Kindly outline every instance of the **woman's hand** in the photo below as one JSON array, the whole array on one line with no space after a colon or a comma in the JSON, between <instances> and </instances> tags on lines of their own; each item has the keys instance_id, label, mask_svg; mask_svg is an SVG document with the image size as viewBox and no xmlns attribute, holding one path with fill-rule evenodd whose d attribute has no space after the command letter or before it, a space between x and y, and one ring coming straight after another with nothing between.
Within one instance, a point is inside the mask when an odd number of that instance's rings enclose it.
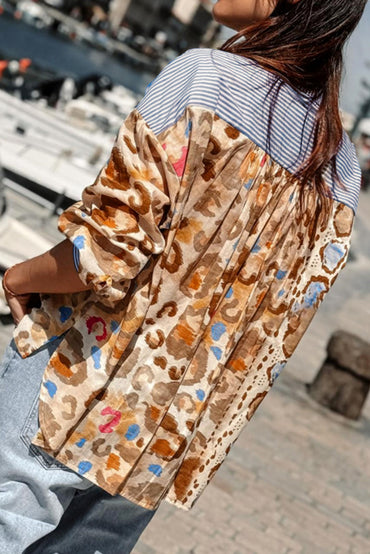
<instances>
[{"instance_id":1,"label":"woman's hand","mask_svg":"<svg viewBox=\"0 0 370 554\"><path fill-rule=\"evenodd\" d=\"M41 255L14 265L5 271L3 282L3 286L5 297L17 326L23 316L29 313L33 307L40 307L40 293L48 294L80 292L92 288L82 282L75 267L73 259L73 244L66 239Z\"/></svg>"},{"instance_id":2,"label":"woman's hand","mask_svg":"<svg viewBox=\"0 0 370 554\"><path fill-rule=\"evenodd\" d=\"M16 325L20 322L24 315L26 315L30 310L29 305L32 295L28 294L16 296L10 294L4 289L5 298L9 307L11 311L12 316Z\"/></svg>"},{"instance_id":3,"label":"woman's hand","mask_svg":"<svg viewBox=\"0 0 370 554\"><path fill-rule=\"evenodd\" d=\"M11 310L12 315L16 324L35 306L39 306L39 293L49 294L60 293L71 293L89 290L90 286L82 282L75 267L73 257L73 244L66 239L41 255L15 265L6 271L3 278L3 287L6 300Z\"/></svg>"},{"instance_id":4,"label":"woman's hand","mask_svg":"<svg viewBox=\"0 0 370 554\"><path fill-rule=\"evenodd\" d=\"M16 325L17 325L23 317L25 315L30 311L29 305L31 300L32 294L30 293L21 294L14 292L9 281L11 282L11 272L12 268L10 268L5 272L2 284L6 301L11 311L12 316Z\"/></svg>"}]
</instances>

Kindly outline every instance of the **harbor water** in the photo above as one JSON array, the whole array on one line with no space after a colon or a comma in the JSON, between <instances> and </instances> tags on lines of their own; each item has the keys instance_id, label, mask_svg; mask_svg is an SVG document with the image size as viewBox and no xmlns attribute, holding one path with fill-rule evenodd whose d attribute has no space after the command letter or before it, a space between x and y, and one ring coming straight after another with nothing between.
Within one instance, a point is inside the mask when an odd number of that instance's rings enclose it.
<instances>
[{"instance_id":1,"label":"harbor water","mask_svg":"<svg viewBox=\"0 0 370 554\"><path fill-rule=\"evenodd\" d=\"M70 40L45 29L40 30L14 18L4 12L0 17L0 57L17 59L22 58L29 58L36 64L45 69L55 71L59 74L76 78L98 73L108 75L114 83L123 85L139 94L143 94L146 86L154 76L149 72L132 66L119 60L107 53Z\"/></svg>"}]
</instances>

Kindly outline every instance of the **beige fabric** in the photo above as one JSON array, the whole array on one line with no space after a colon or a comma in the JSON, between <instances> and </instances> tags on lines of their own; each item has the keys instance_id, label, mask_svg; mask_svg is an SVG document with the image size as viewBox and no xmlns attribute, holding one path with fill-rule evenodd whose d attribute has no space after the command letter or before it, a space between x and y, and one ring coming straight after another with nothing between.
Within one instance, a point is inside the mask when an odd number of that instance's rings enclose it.
<instances>
[{"instance_id":1,"label":"beige fabric","mask_svg":"<svg viewBox=\"0 0 370 554\"><path fill-rule=\"evenodd\" d=\"M85 190L82 201L69 208L60 218L60 228L80 249L80 279L93 284L94 290L73 295L43 297L42 307L23 319L14 336L21 354L25 357L53 336L67 332L45 371L40 400L40 429L34 443L112 494L120 494L146 508L156 508L163 498L181 508L191 509L242 430L272 386L347 259L353 216L352 209L331 199L328 224L317 210L317 193L307 187L303 212L299 202L300 184L260 148L207 108L188 107L179 121L156 137L136 110L122 126L109 161L92 186Z\"/></svg>"}]
</instances>

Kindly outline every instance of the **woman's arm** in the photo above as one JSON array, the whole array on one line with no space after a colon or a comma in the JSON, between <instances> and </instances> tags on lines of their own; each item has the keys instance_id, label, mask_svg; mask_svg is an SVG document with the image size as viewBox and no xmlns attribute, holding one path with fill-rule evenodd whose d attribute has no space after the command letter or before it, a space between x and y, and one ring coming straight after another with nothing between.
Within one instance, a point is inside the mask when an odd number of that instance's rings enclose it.
<instances>
[{"instance_id":1,"label":"woman's arm","mask_svg":"<svg viewBox=\"0 0 370 554\"><path fill-rule=\"evenodd\" d=\"M163 252L166 240L161 229L161 223L179 197L180 183L185 167L191 124L191 120L171 138L176 147L169 150L158 137L159 130L170 121L175 125L179 98L187 98L187 92L192 82L193 63L188 64L188 55L183 55L164 69L148 88L143 100L142 106L145 116L137 109L133 110L122 124L116 137L109 159L92 184L84 189L81 201L75 203L62 213L58 221L58 229L69 238L42 255L12 267L6 272L3 287L16 324L29 310L30 296L35 293L65 293L78 292L91 289L98 295L99 301L111 307L122 300L129 290L130 282L146 265L151 256L157 256ZM170 104L166 101L169 84L174 88L174 94ZM177 70L185 64L190 78L183 81L183 73ZM153 119L151 113L157 113L157 105L161 106L159 119ZM79 258L78 271L74 264L74 254Z\"/></svg>"},{"instance_id":2,"label":"woman's arm","mask_svg":"<svg viewBox=\"0 0 370 554\"><path fill-rule=\"evenodd\" d=\"M43 254L11 267L7 271L4 276L3 283L4 292L13 317L16 323L29 311L28 306L32 293L68 293L84 291L90 288L81 281L75 267L73 257L73 245L67 238L65 240Z\"/></svg>"},{"instance_id":3,"label":"woman's arm","mask_svg":"<svg viewBox=\"0 0 370 554\"><path fill-rule=\"evenodd\" d=\"M6 272L5 285L14 295L18 295L34 293L69 293L87 290L89 287L82 282L75 267L73 259L73 244L67 239L66 239L43 254L23 262L12 267Z\"/></svg>"}]
</instances>

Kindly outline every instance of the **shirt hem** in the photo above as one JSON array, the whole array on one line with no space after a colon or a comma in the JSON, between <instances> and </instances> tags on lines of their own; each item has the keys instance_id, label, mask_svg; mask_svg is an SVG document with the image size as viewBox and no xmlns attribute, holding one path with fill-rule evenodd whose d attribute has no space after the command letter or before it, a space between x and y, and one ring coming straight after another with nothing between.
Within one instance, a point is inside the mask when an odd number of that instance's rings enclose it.
<instances>
[{"instance_id":1,"label":"shirt hem","mask_svg":"<svg viewBox=\"0 0 370 554\"><path fill-rule=\"evenodd\" d=\"M156 511L159 507L162 501L166 501L176 507L185 511L189 511L189 508L175 500L173 500L167 496L163 497L153 508L153 503L148 502L144 500L139 500L135 497L126 492L123 487L122 493L118 493L117 495L113 495L110 491L105 491L112 496L121 496L126 499L141 507L151 511ZM76 465L70 462L66 463L65 457L62 455L57 455L53 454L45 448L44 442L35 436L31 442L34 445L46 452L50 456L67 468L73 471L77 474L86 479L95 485L103 490L106 490L93 479L89 475L85 474L83 475L79 473Z\"/></svg>"}]
</instances>

